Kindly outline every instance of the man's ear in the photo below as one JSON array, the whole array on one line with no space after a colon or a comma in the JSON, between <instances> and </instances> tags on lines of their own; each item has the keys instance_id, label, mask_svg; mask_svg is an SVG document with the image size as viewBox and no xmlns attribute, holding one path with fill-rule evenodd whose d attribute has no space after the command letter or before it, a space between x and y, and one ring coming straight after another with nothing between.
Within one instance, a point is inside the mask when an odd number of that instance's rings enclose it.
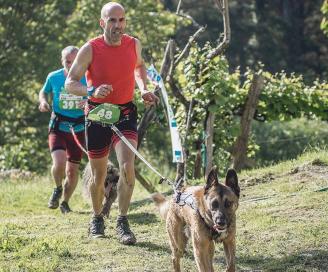
<instances>
[{"instance_id":1,"label":"man's ear","mask_svg":"<svg viewBox=\"0 0 328 272\"><path fill-rule=\"evenodd\" d=\"M227 172L226 177L225 184L232 189L232 190L236 195L239 199L240 193L240 189L238 183L238 179L236 171L233 169L229 169Z\"/></svg>"},{"instance_id":2,"label":"man's ear","mask_svg":"<svg viewBox=\"0 0 328 272\"><path fill-rule=\"evenodd\" d=\"M101 17L99 20L99 24L101 27L102 28L106 27L105 26L105 22Z\"/></svg>"},{"instance_id":3,"label":"man's ear","mask_svg":"<svg viewBox=\"0 0 328 272\"><path fill-rule=\"evenodd\" d=\"M217 186L219 184L218 180L217 171L217 167L215 166L213 166L210 172L207 177L206 184L204 188L205 190L205 195L209 189L213 186Z\"/></svg>"}]
</instances>

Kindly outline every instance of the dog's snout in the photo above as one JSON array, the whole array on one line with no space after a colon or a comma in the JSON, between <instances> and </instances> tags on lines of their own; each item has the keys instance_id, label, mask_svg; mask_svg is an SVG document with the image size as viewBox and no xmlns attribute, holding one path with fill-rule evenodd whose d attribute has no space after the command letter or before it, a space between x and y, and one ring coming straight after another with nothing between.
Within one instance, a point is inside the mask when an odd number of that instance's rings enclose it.
<instances>
[{"instance_id":1,"label":"dog's snout","mask_svg":"<svg viewBox=\"0 0 328 272\"><path fill-rule=\"evenodd\" d=\"M216 222L215 223L221 226L227 225L226 224L226 218L224 214L220 214L216 219Z\"/></svg>"}]
</instances>

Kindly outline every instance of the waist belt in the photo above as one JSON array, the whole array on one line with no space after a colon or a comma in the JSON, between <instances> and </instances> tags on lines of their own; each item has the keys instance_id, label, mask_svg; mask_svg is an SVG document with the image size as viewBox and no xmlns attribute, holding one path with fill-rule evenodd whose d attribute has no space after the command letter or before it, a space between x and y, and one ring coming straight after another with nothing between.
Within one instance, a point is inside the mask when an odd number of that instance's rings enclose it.
<instances>
[{"instance_id":1,"label":"waist belt","mask_svg":"<svg viewBox=\"0 0 328 272\"><path fill-rule=\"evenodd\" d=\"M53 122L52 127L50 130L57 132L59 131L59 126L60 122L67 122L72 123L73 128L74 127L80 124L84 124L85 120L84 116L83 115L77 118L69 117L63 115L55 112L52 112L52 114L51 118Z\"/></svg>"},{"instance_id":2,"label":"waist belt","mask_svg":"<svg viewBox=\"0 0 328 272\"><path fill-rule=\"evenodd\" d=\"M133 116L136 115L136 111L137 109L136 105L132 102L129 102L125 104L113 104L113 105L118 107L120 111L119 117L117 122L116 123L122 122L128 120ZM91 111L100 105L106 103L99 103L88 100L87 105L85 109L85 114L88 118L88 116L90 112ZM92 122L101 124L104 126L108 126L107 124L93 120ZM89 123L91 120L88 119Z\"/></svg>"}]
</instances>

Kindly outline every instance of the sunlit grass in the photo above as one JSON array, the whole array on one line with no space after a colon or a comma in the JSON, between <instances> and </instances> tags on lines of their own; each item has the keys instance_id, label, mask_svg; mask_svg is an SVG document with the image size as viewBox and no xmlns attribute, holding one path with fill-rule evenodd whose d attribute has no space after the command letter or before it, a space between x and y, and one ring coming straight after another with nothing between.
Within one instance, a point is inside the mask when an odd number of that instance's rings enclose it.
<instances>
[{"instance_id":1,"label":"sunlit grass","mask_svg":"<svg viewBox=\"0 0 328 272\"><path fill-rule=\"evenodd\" d=\"M135 246L123 246L117 242L115 231L115 219L117 215L117 206L115 203L110 216L106 221L106 238L98 240L88 238L87 232L91 211L90 204L82 196L80 184L70 203L74 213L64 216L57 210L49 210L46 205L53 186L49 177L44 176L30 181L18 180L0 181L0 271L123 271L171 271L170 251L164 223L160 218L146 191L137 183L130 210L130 223L137 236L138 242ZM300 168L316 160L328 164L328 153L323 151L303 155L297 160L286 162L266 168L242 172L240 176L242 189L239 209L237 215L237 270L284 271L326 271L328 264L328 200L327 191L315 192L316 189L328 186L328 179L324 180L324 175L328 175L328 167L323 168L322 178L315 173L311 173L311 166L308 170L292 173L296 166ZM222 246L218 244L215 256L215 271L224 271L225 264ZM184 271L196 271L190 244L183 262ZM257 177L260 183L251 185L244 180ZM158 185L157 189L167 191L170 187ZM262 180L269 172L272 178ZM256 200L261 196L263 200Z\"/></svg>"}]
</instances>

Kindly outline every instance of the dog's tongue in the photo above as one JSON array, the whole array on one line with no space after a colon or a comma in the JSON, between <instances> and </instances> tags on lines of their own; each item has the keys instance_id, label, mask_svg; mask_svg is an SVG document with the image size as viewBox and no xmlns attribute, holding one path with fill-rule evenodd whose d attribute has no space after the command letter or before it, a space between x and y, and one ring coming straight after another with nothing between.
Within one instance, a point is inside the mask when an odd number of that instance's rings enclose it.
<instances>
[{"instance_id":1,"label":"dog's tongue","mask_svg":"<svg viewBox=\"0 0 328 272\"><path fill-rule=\"evenodd\" d=\"M222 232L225 231L226 228L225 227L221 227L220 225L215 224L213 227L214 230L218 232Z\"/></svg>"}]
</instances>

